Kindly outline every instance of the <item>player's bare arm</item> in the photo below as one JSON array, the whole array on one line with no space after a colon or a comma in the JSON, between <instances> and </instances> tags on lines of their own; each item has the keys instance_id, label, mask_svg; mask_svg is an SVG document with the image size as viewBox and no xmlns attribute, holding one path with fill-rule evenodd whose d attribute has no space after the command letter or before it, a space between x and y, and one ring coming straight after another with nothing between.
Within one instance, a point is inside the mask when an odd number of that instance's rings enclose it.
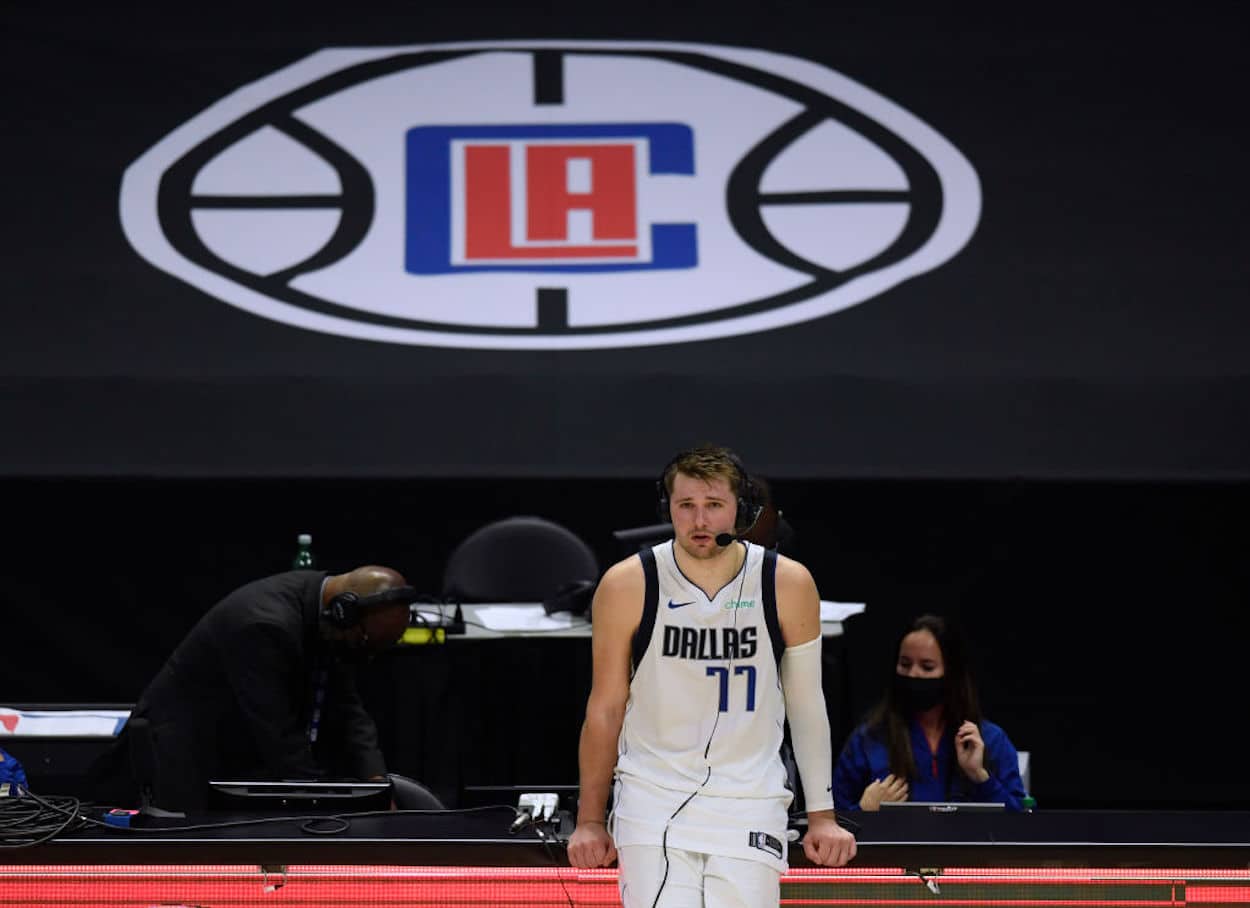
<instances>
[{"instance_id":1,"label":"player's bare arm","mask_svg":"<svg viewBox=\"0 0 1250 908\"><path fill-rule=\"evenodd\" d=\"M572 866L587 868L610 865L616 858L615 846L606 828L606 808L617 757L617 745L629 691L630 659L632 640L641 620L645 580L640 560L635 557L620 562L608 570L600 582L592 604L592 684L579 744L580 796L576 828L569 842L568 854Z\"/></svg>"},{"instance_id":2,"label":"player's bare arm","mask_svg":"<svg viewBox=\"0 0 1250 908\"><path fill-rule=\"evenodd\" d=\"M779 554L777 561L776 588L779 620L785 647L794 647L815 639L820 636L819 596L816 585L808 569L803 564Z\"/></svg>"},{"instance_id":3,"label":"player's bare arm","mask_svg":"<svg viewBox=\"0 0 1250 908\"><path fill-rule=\"evenodd\" d=\"M779 556L776 577L778 615L786 650L782 659L781 673L791 737L808 808L808 831L803 840L805 854L815 865L842 866L856 854L856 843L852 834L837 823L831 793L832 748L831 735L821 681L819 594L809 571L799 562Z\"/></svg>"}]
</instances>

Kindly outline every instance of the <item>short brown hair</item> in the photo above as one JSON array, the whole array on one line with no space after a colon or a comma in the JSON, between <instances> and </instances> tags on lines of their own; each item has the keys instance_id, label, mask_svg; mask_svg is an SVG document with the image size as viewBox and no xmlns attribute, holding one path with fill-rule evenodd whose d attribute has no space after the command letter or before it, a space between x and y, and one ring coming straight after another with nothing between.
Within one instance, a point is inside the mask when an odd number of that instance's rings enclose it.
<instances>
[{"instance_id":1,"label":"short brown hair","mask_svg":"<svg viewBox=\"0 0 1250 908\"><path fill-rule=\"evenodd\" d=\"M675 476L679 472L707 483L718 478L726 480L734 497L742 497L746 491L742 488L744 472L740 461L732 451L726 447L704 443L674 455L664 470L661 479L666 497L671 495Z\"/></svg>"}]
</instances>

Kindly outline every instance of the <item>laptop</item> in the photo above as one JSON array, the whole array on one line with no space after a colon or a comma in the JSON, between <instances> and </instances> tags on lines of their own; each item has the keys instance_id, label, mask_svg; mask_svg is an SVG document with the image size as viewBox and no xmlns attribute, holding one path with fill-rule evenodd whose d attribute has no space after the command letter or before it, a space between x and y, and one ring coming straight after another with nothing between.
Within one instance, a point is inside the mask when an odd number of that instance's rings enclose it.
<instances>
[{"instance_id":1,"label":"laptop","mask_svg":"<svg viewBox=\"0 0 1250 908\"><path fill-rule=\"evenodd\" d=\"M958 802L884 801L880 803L881 810L918 810L941 814L1003 812L1007 809L1003 802Z\"/></svg>"},{"instance_id":2,"label":"laptop","mask_svg":"<svg viewBox=\"0 0 1250 908\"><path fill-rule=\"evenodd\" d=\"M209 803L213 808L259 812L317 810L332 810L336 812L363 812L388 809L391 801L391 785L390 781L322 780L293 781L245 780L209 780L208 785L210 790Z\"/></svg>"}]
</instances>

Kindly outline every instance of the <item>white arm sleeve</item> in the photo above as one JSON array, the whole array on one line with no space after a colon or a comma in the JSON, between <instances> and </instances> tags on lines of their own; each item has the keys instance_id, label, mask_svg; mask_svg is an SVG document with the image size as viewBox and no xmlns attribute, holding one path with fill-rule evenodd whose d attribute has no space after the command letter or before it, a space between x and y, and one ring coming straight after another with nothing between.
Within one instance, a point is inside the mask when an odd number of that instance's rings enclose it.
<instances>
[{"instance_id":1,"label":"white arm sleeve","mask_svg":"<svg viewBox=\"0 0 1250 908\"><path fill-rule=\"evenodd\" d=\"M805 796L805 808L808 812L834 809L832 793L832 752L831 731L824 698L821 676L821 636L812 640L784 650L780 665L781 679L794 754Z\"/></svg>"}]
</instances>

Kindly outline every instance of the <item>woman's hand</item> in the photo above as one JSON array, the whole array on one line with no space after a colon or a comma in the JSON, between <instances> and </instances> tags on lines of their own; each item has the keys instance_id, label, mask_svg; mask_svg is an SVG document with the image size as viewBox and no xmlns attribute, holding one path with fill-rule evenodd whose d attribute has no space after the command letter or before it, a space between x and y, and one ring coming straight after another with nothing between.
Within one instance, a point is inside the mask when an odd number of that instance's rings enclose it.
<instances>
[{"instance_id":1,"label":"woman's hand","mask_svg":"<svg viewBox=\"0 0 1250 908\"><path fill-rule=\"evenodd\" d=\"M956 733L955 747L958 764L966 776L973 782L978 784L986 781L989 777L989 773L984 767L984 744L977 725L970 721L964 721Z\"/></svg>"},{"instance_id":2,"label":"woman's hand","mask_svg":"<svg viewBox=\"0 0 1250 908\"><path fill-rule=\"evenodd\" d=\"M859 803L862 810L872 812L878 811L882 802L899 802L908 800L908 785L905 779L897 778L892 773L881 780L875 780L867 786L861 798Z\"/></svg>"}]
</instances>

